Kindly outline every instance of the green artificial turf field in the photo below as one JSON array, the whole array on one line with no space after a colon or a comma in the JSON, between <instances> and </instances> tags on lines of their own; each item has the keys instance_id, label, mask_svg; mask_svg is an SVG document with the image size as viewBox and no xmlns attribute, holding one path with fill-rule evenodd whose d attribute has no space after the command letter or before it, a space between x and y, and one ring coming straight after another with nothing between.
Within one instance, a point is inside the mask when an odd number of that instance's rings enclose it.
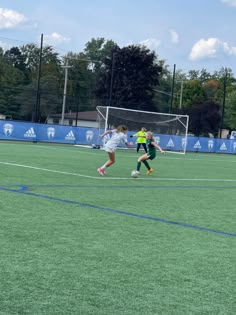
<instances>
[{"instance_id":1,"label":"green artificial turf field","mask_svg":"<svg viewBox=\"0 0 236 315\"><path fill-rule=\"evenodd\" d=\"M157 159L149 162L155 171L149 177L143 164L139 178L131 178L130 173L135 168L138 155L134 150L116 150L116 164L107 170L105 176L101 177L96 171L107 159L107 152L74 146L12 142L1 142L0 173L0 293L0 315L27 314L33 315L68 314L121 315L125 314L144 315L159 314L188 315L195 314L232 315L236 313L236 162L235 155L224 155L189 153L185 155L172 154L158 155Z\"/></svg>"}]
</instances>

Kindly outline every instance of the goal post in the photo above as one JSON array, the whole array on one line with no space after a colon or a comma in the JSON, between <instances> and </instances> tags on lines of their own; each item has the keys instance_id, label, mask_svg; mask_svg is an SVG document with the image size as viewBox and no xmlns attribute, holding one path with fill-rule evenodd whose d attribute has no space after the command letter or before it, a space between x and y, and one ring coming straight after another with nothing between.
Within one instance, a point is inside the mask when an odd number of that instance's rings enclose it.
<instances>
[{"instance_id":1,"label":"goal post","mask_svg":"<svg viewBox=\"0 0 236 315\"><path fill-rule=\"evenodd\" d=\"M153 131L155 140L164 150L174 153L180 153L184 154L186 152L189 117L188 115L184 115L163 113L143 111L123 108L104 106L97 106L99 132L100 134L109 129L113 129L120 125L126 125L129 131L128 135L132 135L144 127L149 131Z\"/></svg>"}]
</instances>

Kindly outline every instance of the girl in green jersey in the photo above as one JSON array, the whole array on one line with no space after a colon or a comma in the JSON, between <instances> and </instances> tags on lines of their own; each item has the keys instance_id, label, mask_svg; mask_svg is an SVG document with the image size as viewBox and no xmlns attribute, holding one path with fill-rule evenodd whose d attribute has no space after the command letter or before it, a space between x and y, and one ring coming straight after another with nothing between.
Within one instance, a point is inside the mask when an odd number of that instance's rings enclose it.
<instances>
[{"instance_id":1,"label":"girl in green jersey","mask_svg":"<svg viewBox=\"0 0 236 315\"><path fill-rule=\"evenodd\" d=\"M137 170L139 173L141 166L142 161L148 170L147 173L148 175L152 173L153 171L153 169L152 169L147 161L148 160L153 160L156 156L156 149L158 149L161 153L165 153L164 152L160 146L156 143L153 137L153 133L151 132L147 132L146 135L147 142L146 143L148 148L148 152L138 158L137 166Z\"/></svg>"}]
</instances>

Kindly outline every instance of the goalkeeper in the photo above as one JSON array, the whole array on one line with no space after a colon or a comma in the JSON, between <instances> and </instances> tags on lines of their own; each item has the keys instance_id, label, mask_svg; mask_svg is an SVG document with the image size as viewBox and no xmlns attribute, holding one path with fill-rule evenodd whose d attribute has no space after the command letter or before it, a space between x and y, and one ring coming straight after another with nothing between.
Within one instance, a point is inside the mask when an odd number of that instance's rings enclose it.
<instances>
[{"instance_id":1,"label":"goalkeeper","mask_svg":"<svg viewBox=\"0 0 236 315\"><path fill-rule=\"evenodd\" d=\"M136 149L138 153L141 146L142 145L146 153L147 153L146 138L146 128L144 127L142 127L140 131L139 131L133 135L129 136L132 137L137 137L137 142L136 140L137 146L137 148Z\"/></svg>"}]
</instances>

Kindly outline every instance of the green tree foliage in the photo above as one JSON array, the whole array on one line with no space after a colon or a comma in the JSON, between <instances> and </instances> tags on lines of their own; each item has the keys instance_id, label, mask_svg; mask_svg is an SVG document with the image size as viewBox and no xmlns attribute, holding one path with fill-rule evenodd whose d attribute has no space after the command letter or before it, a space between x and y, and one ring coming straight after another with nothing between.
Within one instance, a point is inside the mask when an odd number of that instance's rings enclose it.
<instances>
[{"instance_id":1,"label":"green tree foliage","mask_svg":"<svg viewBox=\"0 0 236 315\"><path fill-rule=\"evenodd\" d=\"M12 47L11 49L7 50L4 54L4 58L6 61L6 63L22 71L26 70L25 69L26 61L25 56L22 55L21 50L17 47Z\"/></svg>"},{"instance_id":2,"label":"green tree foliage","mask_svg":"<svg viewBox=\"0 0 236 315\"><path fill-rule=\"evenodd\" d=\"M225 104L225 109L224 126L225 128L231 130L236 130L236 87L235 90L231 91L227 96Z\"/></svg>"},{"instance_id":3,"label":"green tree foliage","mask_svg":"<svg viewBox=\"0 0 236 315\"><path fill-rule=\"evenodd\" d=\"M68 63L69 66L67 88L67 95L66 110L75 112L79 111L90 110L95 110L96 106L96 100L94 92L98 76L103 65L103 61L106 56L111 54L112 49L117 45L113 41L102 38L94 39L94 38L86 44L84 51L77 54L70 51L64 58L64 64Z\"/></svg>"},{"instance_id":4,"label":"green tree foliage","mask_svg":"<svg viewBox=\"0 0 236 315\"><path fill-rule=\"evenodd\" d=\"M31 120L36 103L37 96L39 96L40 111L41 121L46 121L49 115L55 113L61 113L62 108L65 78L65 69L66 61L70 67L68 73L66 104L66 111L76 111L94 110L97 105L106 105L151 111L169 112L170 106L173 113L190 114L190 130L197 135L207 135L212 132L215 136L219 127L220 116L223 112L223 103L225 104L222 128L236 130L236 80L230 68L222 68L211 75L206 69L198 70L192 70L187 73L177 70L174 85L173 84L173 76L164 60L159 60L156 54L144 46L132 45L121 48L113 41L102 38L92 38L85 46L84 51L77 53L69 52L61 59L56 51L50 46L43 47L41 58L41 69L39 82L39 71L40 49L37 45L31 43L18 47L13 47L5 52L0 46L0 114L11 115L13 119Z\"/></svg>"},{"instance_id":5,"label":"green tree foliage","mask_svg":"<svg viewBox=\"0 0 236 315\"><path fill-rule=\"evenodd\" d=\"M184 82L183 97L183 107L187 108L191 108L192 106L192 104L201 103L202 103L206 100L202 84L199 80L195 79L192 79Z\"/></svg>"},{"instance_id":6,"label":"green tree foliage","mask_svg":"<svg viewBox=\"0 0 236 315\"><path fill-rule=\"evenodd\" d=\"M112 57L105 58L104 62L104 66L99 77L96 94L100 104L105 105L109 105L117 107L123 107L141 110L156 110L153 100L155 92L153 88L158 84L162 73L162 68L158 63L156 54L143 46L138 46L133 45L122 48L117 47L113 50Z\"/></svg>"},{"instance_id":7,"label":"green tree foliage","mask_svg":"<svg viewBox=\"0 0 236 315\"><path fill-rule=\"evenodd\" d=\"M232 129L235 120L233 119L234 115L234 98L230 99L227 97L224 115L224 119L220 120L223 113L224 85L226 85L227 95L231 92L235 90L234 84L235 80L232 75L232 70L222 68L219 72L214 72L213 76L204 69L201 71L189 71L187 79L184 83L183 96L183 108L181 113L190 115L190 131L197 135L207 135L211 133L217 136L219 128L227 128ZM225 123L221 127L221 122Z\"/></svg>"},{"instance_id":8,"label":"green tree foliage","mask_svg":"<svg viewBox=\"0 0 236 315\"><path fill-rule=\"evenodd\" d=\"M118 46L117 45L114 41L110 40L106 40L103 38L92 38L91 41L87 42L85 46L85 48L83 52L85 58L91 61L91 65L94 72L97 74L99 73L101 68L103 65L103 61L107 56L111 56L111 53L114 48Z\"/></svg>"},{"instance_id":9,"label":"green tree foliage","mask_svg":"<svg viewBox=\"0 0 236 315\"><path fill-rule=\"evenodd\" d=\"M172 93L172 75L170 71L169 72L169 67L166 65L164 60L160 60L158 64L162 67L162 71L158 84L153 88L154 94L155 92L153 101L158 112L169 113ZM179 97L174 94L174 101ZM177 108L177 104L176 102L176 106Z\"/></svg>"},{"instance_id":10,"label":"green tree foliage","mask_svg":"<svg viewBox=\"0 0 236 315\"><path fill-rule=\"evenodd\" d=\"M30 44L24 45L20 47L20 50L23 57L25 61L25 67L29 69L32 74L37 76L38 68L39 67L40 49L37 45L36 45L32 43ZM58 53L56 52L55 51L53 47L48 45L42 48L42 64L46 65L50 64L54 64L55 65L59 68L61 63Z\"/></svg>"},{"instance_id":11,"label":"green tree foliage","mask_svg":"<svg viewBox=\"0 0 236 315\"><path fill-rule=\"evenodd\" d=\"M19 91L19 84L24 81L24 73L17 68L16 68L8 62L6 62L5 54L1 54L0 57L0 113L11 117L14 119L18 119L19 117L19 106L15 101L15 97Z\"/></svg>"},{"instance_id":12,"label":"green tree foliage","mask_svg":"<svg viewBox=\"0 0 236 315\"><path fill-rule=\"evenodd\" d=\"M92 66L91 60L87 58L87 56L83 53L76 54L69 52L64 58L64 64L68 64L69 67L68 72L67 91L67 95L66 110L74 112L88 110L94 110L96 106L94 101L94 97L93 92L95 84L95 78L94 69Z\"/></svg>"},{"instance_id":13,"label":"green tree foliage","mask_svg":"<svg viewBox=\"0 0 236 315\"><path fill-rule=\"evenodd\" d=\"M39 101L39 113L40 121L43 122L47 121L49 115L56 113L61 110L62 106L63 97L60 91L60 85L58 80L56 76L50 75L46 75L41 78ZM34 113L37 96L37 87L38 83L37 80L33 80L31 83L23 88L20 94L17 95L16 100L21 105L20 110L21 117L27 120L32 120L32 114Z\"/></svg>"},{"instance_id":14,"label":"green tree foliage","mask_svg":"<svg viewBox=\"0 0 236 315\"><path fill-rule=\"evenodd\" d=\"M39 98L39 113L41 117L40 120L45 121L49 113L52 112L58 107L59 99L62 105L62 92L60 83L62 79L62 73L60 65L61 61L58 56L58 55L51 46L46 46L42 49L40 78L39 75L39 70L40 48L33 44L29 44L19 48L21 58L24 62L24 66L22 72L23 74L27 73L28 80L27 82L23 81L19 86L17 95L15 95L14 101L18 104L19 110L18 115L24 119L31 119L34 110L38 92ZM38 79L40 81L39 92L38 89Z\"/></svg>"}]
</instances>

